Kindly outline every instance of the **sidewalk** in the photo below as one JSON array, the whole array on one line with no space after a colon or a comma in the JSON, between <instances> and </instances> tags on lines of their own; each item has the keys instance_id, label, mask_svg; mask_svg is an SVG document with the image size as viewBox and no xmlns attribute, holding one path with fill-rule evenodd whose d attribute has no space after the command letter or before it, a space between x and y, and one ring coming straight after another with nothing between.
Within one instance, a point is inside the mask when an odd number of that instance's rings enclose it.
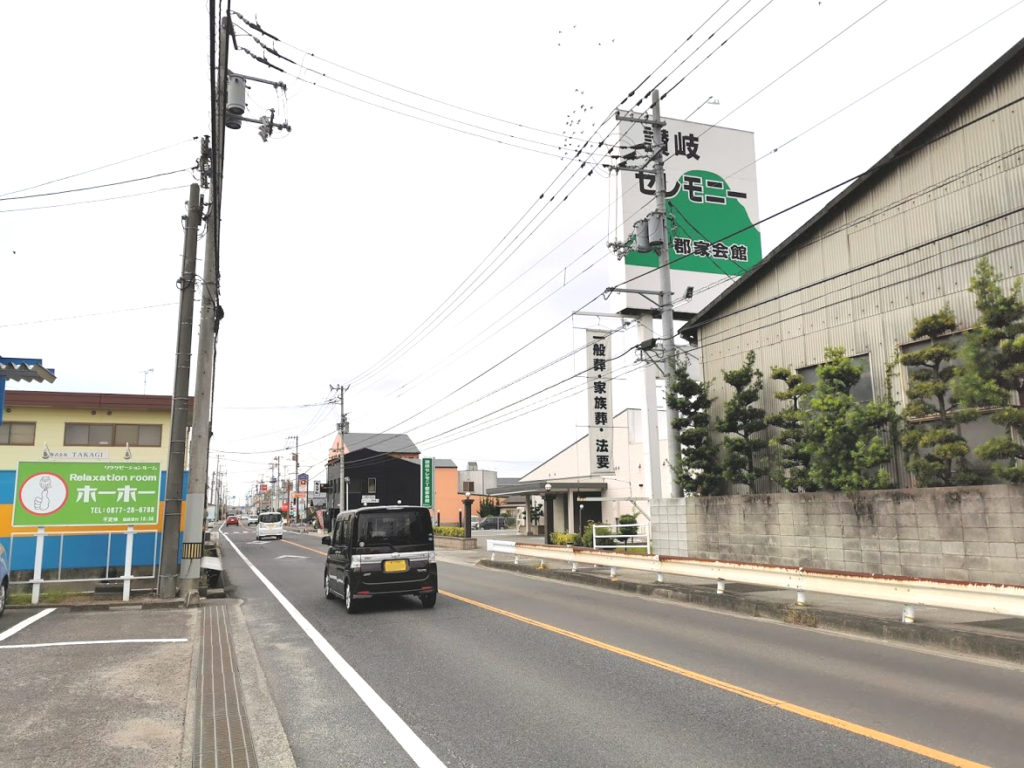
<instances>
[{"instance_id":1,"label":"sidewalk","mask_svg":"<svg viewBox=\"0 0 1024 768\"><path fill-rule=\"evenodd\" d=\"M609 568L580 565L575 574L568 563L548 559L541 569L539 559L520 556L518 566L511 555L487 552L485 543L481 541L481 549L470 551L482 566L507 570L589 586L677 601L815 628L832 630L1024 664L1024 618L950 609L916 606L914 623L902 623L900 603L807 592L805 606L796 605L794 591L748 584L728 583L724 594L718 594L716 580L666 575L662 584L649 572L617 568L614 579ZM540 537L516 536L517 542L544 543ZM465 553L458 553L457 559L466 560Z\"/></svg>"}]
</instances>

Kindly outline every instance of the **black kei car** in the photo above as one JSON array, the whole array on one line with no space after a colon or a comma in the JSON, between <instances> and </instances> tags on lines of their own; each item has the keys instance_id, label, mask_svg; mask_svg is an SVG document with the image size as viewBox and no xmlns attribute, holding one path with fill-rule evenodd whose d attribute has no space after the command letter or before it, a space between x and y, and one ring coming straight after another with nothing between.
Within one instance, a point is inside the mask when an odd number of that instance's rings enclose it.
<instances>
[{"instance_id":1,"label":"black kei car","mask_svg":"<svg viewBox=\"0 0 1024 768\"><path fill-rule=\"evenodd\" d=\"M324 593L327 600L341 595L348 613L355 613L363 600L382 595L417 595L425 608L434 607L437 597L438 584L433 532L430 509L418 506L378 506L341 512L335 520L330 535L322 537L322 543L329 546L323 580Z\"/></svg>"}]
</instances>

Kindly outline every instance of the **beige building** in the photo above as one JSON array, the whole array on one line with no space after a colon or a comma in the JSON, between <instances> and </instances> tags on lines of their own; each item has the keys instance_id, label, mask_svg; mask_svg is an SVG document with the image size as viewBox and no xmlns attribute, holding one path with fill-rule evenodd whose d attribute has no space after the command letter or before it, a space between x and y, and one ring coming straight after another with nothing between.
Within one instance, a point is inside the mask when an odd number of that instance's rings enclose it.
<instances>
[{"instance_id":1,"label":"beige building","mask_svg":"<svg viewBox=\"0 0 1024 768\"><path fill-rule=\"evenodd\" d=\"M950 306L964 331L978 318L969 284L979 260L986 256L1008 286L1024 273L1024 145L1024 41L1010 50L927 120L684 327L683 334L700 349L704 380L712 380L713 418L717 418L733 390L723 382L721 372L740 368L749 349L756 353L756 364L766 377L761 406L772 414L783 406L772 396L778 385L767 376L774 365L810 372L823 361L826 347L842 347L865 368L860 396L878 399L886 390L886 364L910 343L909 333L916 320ZM902 404L908 380L905 368L892 377L894 399ZM991 434L991 425L980 424L968 439L973 446ZM899 485L911 482L901 467L894 467Z\"/></svg>"}]
</instances>

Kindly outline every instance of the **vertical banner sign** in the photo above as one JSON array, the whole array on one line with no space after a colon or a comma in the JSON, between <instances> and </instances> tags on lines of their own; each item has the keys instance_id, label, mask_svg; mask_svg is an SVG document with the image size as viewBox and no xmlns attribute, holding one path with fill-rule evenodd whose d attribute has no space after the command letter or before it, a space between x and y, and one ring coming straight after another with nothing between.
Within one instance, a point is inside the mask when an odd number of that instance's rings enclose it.
<instances>
[{"instance_id":1,"label":"vertical banner sign","mask_svg":"<svg viewBox=\"0 0 1024 768\"><path fill-rule=\"evenodd\" d=\"M160 480L159 463L45 462L19 462L12 522L13 526L56 526L149 525L158 523Z\"/></svg>"},{"instance_id":2,"label":"vertical banner sign","mask_svg":"<svg viewBox=\"0 0 1024 768\"><path fill-rule=\"evenodd\" d=\"M308 474L300 474L298 477L298 494L304 497L307 492L308 488Z\"/></svg>"},{"instance_id":3,"label":"vertical banner sign","mask_svg":"<svg viewBox=\"0 0 1024 768\"><path fill-rule=\"evenodd\" d=\"M587 362L588 366L587 383L589 439L590 473L594 475L613 473L612 460L613 435L612 424L613 419L609 332L601 330L587 330Z\"/></svg>"},{"instance_id":4,"label":"vertical banner sign","mask_svg":"<svg viewBox=\"0 0 1024 768\"><path fill-rule=\"evenodd\" d=\"M671 119L666 119L661 142L666 148L664 163L666 182L666 227L674 311L685 316L696 314L762 258L760 234L756 226L758 210L753 133ZM643 253L631 249L619 264L617 277L627 279L635 292L623 294L628 311L650 311L650 303L640 291L660 292L657 250ZM623 171L618 174L624 239L632 236L634 224L653 210L655 199L655 177L649 170L637 172ZM651 126L623 121L619 122L620 146L645 146L649 153L653 137Z\"/></svg>"},{"instance_id":5,"label":"vertical banner sign","mask_svg":"<svg viewBox=\"0 0 1024 768\"><path fill-rule=\"evenodd\" d=\"M434 502L434 467L432 458L421 458L421 506L433 508Z\"/></svg>"}]
</instances>

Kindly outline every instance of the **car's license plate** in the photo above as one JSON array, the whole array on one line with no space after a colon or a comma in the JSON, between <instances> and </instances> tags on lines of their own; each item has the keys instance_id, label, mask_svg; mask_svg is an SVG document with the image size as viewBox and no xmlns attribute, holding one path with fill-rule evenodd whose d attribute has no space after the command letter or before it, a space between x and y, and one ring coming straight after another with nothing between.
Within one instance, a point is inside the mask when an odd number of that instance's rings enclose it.
<instances>
[{"instance_id":1,"label":"car's license plate","mask_svg":"<svg viewBox=\"0 0 1024 768\"><path fill-rule=\"evenodd\" d=\"M408 561L404 559L396 559L384 561L383 566L384 572L403 572L408 570Z\"/></svg>"}]
</instances>

